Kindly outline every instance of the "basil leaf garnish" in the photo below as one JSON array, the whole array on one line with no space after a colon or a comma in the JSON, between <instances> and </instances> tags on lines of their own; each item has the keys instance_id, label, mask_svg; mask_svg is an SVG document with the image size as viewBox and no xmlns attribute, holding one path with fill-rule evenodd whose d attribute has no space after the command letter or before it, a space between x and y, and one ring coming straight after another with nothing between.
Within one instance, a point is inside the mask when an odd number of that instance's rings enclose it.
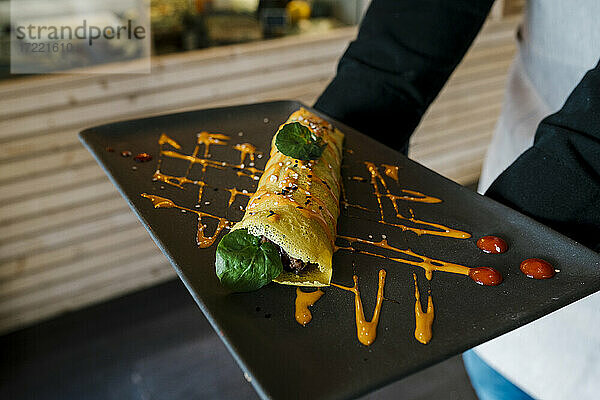
<instances>
[{"instance_id":1,"label":"basil leaf garnish","mask_svg":"<svg viewBox=\"0 0 600 400\"><path fill-rule=\"evenodd\" d=\"M224 286L233 291L242 292L256 290L269 283L283 271L283 266L277 246L269 242L261 243L260 238L248 233L247 229L239 229L231 232L224 236L217 247L215 267L217 275Z\"/></svg>"},{"instance_id":2,"label":"basil leaf garnish","mask_svg":"<svg viewBox=\"0 0 600 400\"><path fill-rule=\"evenodd\" d=\"M277 134L275 144L280 152L290 157L301 160L315 160L319 158L324 150L325 144L322 143L322 139L310 131L310 129L298 122L293 122L284 125Z\"/></svg>"}]
</instances>

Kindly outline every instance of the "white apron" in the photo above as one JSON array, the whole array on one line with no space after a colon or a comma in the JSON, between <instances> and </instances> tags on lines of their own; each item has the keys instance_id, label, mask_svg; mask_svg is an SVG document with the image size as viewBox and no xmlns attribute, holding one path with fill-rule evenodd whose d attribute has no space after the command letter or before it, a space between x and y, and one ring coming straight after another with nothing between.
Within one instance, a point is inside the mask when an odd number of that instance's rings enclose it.
<instances>
[{"instance_id":1,"label":"white apron","mask_svg":"<svg viewBox=\"0 0 600 400\"><path fill-rule=\"evenodd\" d=\"M600 0L530 0L527 5L519 51L510 69L503 109L485 160L479 184L479 192L484 193L496 177L533 144L534 135L538 124L548 114L558 111L587 70L592 69L600 58ZM500 337L474 348L478 355L508 379L535 398L548 399L600 399L600 293L597 293Z\"/></svg>"}]
</instances>

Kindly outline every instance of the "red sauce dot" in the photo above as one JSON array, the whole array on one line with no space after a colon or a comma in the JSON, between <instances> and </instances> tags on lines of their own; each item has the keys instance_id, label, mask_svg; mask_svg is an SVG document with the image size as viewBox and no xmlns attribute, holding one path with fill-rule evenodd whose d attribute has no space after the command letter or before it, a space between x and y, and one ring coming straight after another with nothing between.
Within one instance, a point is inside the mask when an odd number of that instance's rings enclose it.
<instances>
[{"instance_id":1,"label":"red sauce dot","mask_svg":"<svg viewBox=\"0 0 600 400\"><path fill-rule=\"evenodd\" d=\"M536 258L531 258L523 261L520 265L520 270L527 276L531 278L538 279L545 279L552 278L555 274L555 270L553 266L545 260Z\"/></svg>"},{"instance_id":2,"label":"red sauce dot","mask_svg":"<svg viewBox=\"0 0 600 400\"><path fill-rule=\"evenodd\" d=\"M503 280L502 276L499 272L494 269L490 267L480 267L476 268L472 268L469 272L469 277L477 283L482 285L491 286L495 286L500 284Z\"/></svg>"},{"instance_id":3,"label":"red sauce dot","mask_svg":"<svg viewBox=\"0 0 600 400\"><path fill-rule=\"evenodd\" d=\"M121 156L126 157L130 157L132 155L131 151L122 151L121 154Z\"/></svg>"},{"instance_id":4,"label":"red sauce dot","mask_svg":"<svg viewBox=\"0 0 600 400\"><path fill-rule=\"evenodd\" d=\"M140 153L134 157L134 160L137 162L146 162L152 160L152 156L150 154L146 153Z\"/></svg>"},{"instance_id":5,"label":"red sauce dot","mask_svg":"<svg viewBox=\"0 0 600 400\"><path fill-rule=\"evenodd\" d=\"M114 148L110 147L107 147L106 150L108 152L113 152L115 151Z\"/></svg>"},{"instance_id":6,"label":"red sauce dot","mask_svg":"<svg viewBox=\"0 0 600 400\"><path fill-rule=\"evenodd\" d=\"M477 247L481 249L483 252L491 254L498 254L503 253L507 251L508 247L506 243L502 238L495 236L484 236L477 241Z\"/></svg>"}]
</instances>

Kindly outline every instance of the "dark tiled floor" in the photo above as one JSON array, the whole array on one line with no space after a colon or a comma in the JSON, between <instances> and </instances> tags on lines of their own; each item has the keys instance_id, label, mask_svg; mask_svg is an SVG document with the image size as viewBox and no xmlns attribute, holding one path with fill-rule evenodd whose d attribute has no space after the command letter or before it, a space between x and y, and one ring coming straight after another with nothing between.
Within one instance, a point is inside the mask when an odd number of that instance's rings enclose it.
<instances>
[{"instance_id":1,"label":"dark tiled floor","mask_svg":"<svg viewBox=\"0 0 600 400\"><path fill-rule=\"evenodd\" d=\"M0 368L0 399L91 399L187 400L192 399L256 399L256 395L224 346L213 332L208 323L180 281L176 280L140 292L63 316L0 338L2 361ZM476 399L459 356L447 361L370 394L364 399Z\"/></svg>"}]
</instances>

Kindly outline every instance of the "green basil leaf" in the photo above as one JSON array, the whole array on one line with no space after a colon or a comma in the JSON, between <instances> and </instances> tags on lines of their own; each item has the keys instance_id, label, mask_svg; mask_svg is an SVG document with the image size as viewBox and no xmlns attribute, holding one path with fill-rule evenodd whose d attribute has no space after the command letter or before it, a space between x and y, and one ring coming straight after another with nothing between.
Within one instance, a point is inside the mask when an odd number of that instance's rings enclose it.
<instances>
[{"instance_id":1,"label":"green basil leaf","mask_svg":"<svg viewBox=\"0 0 600 400\"><path fill-rule=\"evenodd\" d=\"M268 242L261 243L260 238L248 233L247 229L239 229L231 232L224 236L217 247L215 267L217 275L224 286L236 292L241 292L257 290L270 282L283 271L283 267L279 251L275 244Z\"/></svg>"},{"instance_id":2,"label":"green basil leaf","mask_svg":"<svg viewBox=\"0 0 600 400\"><path fill-rule=\"evenodd\" d=\"M280 152L290 157L301 160L315 160L319 158L324 150L325 144L322 143L322 139L313 134L310 129L298 122L293 122L285 125L278 131L275 143Z\"/></svg>"}]
</instances>

